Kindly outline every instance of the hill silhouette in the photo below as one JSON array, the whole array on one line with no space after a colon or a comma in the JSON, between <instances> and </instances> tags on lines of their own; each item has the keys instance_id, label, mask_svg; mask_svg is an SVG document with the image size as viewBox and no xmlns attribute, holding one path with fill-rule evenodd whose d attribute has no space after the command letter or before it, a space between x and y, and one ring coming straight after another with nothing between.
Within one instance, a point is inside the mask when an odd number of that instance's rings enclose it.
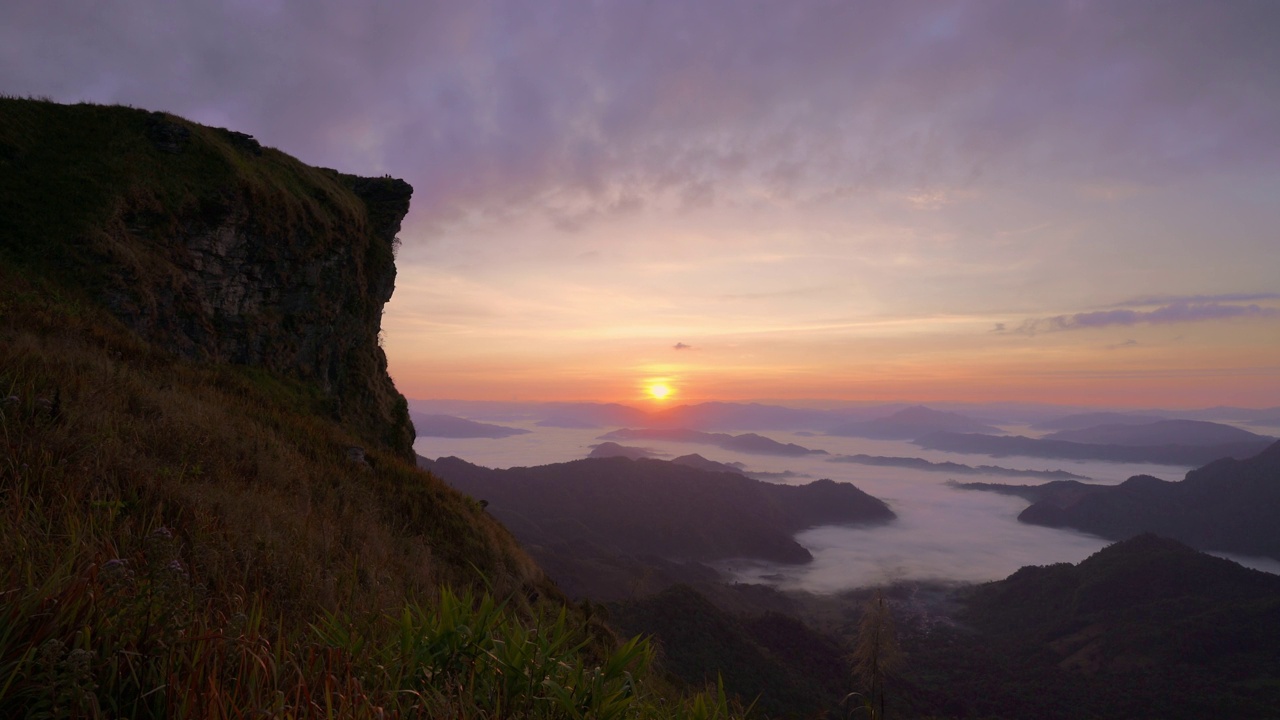
<instances>
[{"instance_id":1,"label":"hill silhouette","mask_svg":"<svg viewBox=\"0 0 1280 720\"><path fill-rule=\"evenodd\" d=\"M1280 529L1274 520L1280 507L1280 441L1258 455L1244 460L1223 458L1188 473L1181 482L1166 482L1150 476L1135 476L1115 487L1095 486L1088 492L1071 496L1056 491L1048 491L1018 517L1024 522L1059 527L1070 527L1117 540L1145 531L1165 535L1201 549L1280 558Z\"/></svg>"},{"instance_id":2,"label":"hill silhouette","mask_svg":"<svg viewBox=\"0 0 1280 720\"><path fill-rule=\"evenodd\" d=\"M750 479L736 473L712 472L668 461L614 457L594 458L542 466L497 470L481 467L456 458L420 459L420 464L456 488L488 503L487 508L528 545L579 548L581 552L601 551L619 555L654 555L668 559L707 560L748 557L791 563L809 562L813 556L791 536L804 528L821 524L884 522L895 517L887 505L849 484L822 480L799 486L784 486Z\"/></svg>"},{"instance_id":3,"label":"hill silhouette","mask_svg":"<svg viewBox=\"0 0 1280 720\"><path fill-rule=\"evenodd\" d=\"M1175 541L1147 534L1111 545L1079 563L1025 567L1005 579L964 591L959 627L938 626L906 638L910 669L899 687L915 715L956 717L1135 718L1270 717L1280 702L1280 649L1272 640L1280 634L1280 577L1244 568L1233 562L1201 553Z\"/></svg>"}]
</instances>

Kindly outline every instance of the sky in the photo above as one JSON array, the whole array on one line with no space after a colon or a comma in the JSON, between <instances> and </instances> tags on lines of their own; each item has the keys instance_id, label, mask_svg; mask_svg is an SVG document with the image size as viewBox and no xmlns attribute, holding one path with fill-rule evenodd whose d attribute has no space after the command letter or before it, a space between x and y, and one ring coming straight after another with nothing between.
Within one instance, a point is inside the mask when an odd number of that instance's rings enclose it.
<instances>
[{"instance_id":1,"label":"sky","mask_svg":"<svg viewBox=\"0 0 1280 720\"><path fill-rule=\"evenodd\" d=\"M880 401L1034 401L1117 407L1277 406L1280 395L1280 2L1008 2L753 2L749 0L374 2L255 0L192 3L17 0L0 5L0 93L153 108L245 132L306 162L359 174L400 176L415 187L412 209L402 228L396 292L384 315L385 346L395 383L410 398L619 401L631 404L761 399ZM647 390L659 383L670 391L659 401Z\"/></svg>"}]
</instances>

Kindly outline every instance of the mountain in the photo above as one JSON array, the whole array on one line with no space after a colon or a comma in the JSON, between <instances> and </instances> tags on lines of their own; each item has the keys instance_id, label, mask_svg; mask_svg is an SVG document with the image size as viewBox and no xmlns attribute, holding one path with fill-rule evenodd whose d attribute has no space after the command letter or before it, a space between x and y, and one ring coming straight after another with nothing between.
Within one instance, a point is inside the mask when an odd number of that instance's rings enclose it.
<instances>
[{"instance_id":1,"label":"mountain","mask_svg":"<svg viewBox=\"0 0 1280 720\"><path fill-rule=\"evenodd\" d=\"M755 703L755 708L771 717L813 717L836 708L849 687L849 670L844 647L793 618L779 613L744 616L727 613L687 585L677 585L649 597L607 605L610 618L623 632L655 637L661 647L663 668L686 686L702 687L722 682L727 691Z\"/></svg>"},{"instance_id":2,"label":"mountain","mask_svg":"<svg viewBox=\"0 0 1280 720\"><path fill-rule=\"evenodd\" d=\"M743 463L723 463L710 460L698 454L694 453L673 458L671 462L713 472L728 472L752 476L745 472Z\"/></svg>"},{"instance_id":3,"label":"mountain","mask_svg":"<svg viewBox=\"0 0 1280 720\"><path fill-rule=\"evenodd\" d=\"M480 467L456 458L420 459L420 464L461 491L485 501L489 510L529 546L557 547L570 546L581 552L604 552L617 555L655 555L663 558L704 561L746 557L793 563L809 562L813 556L792 537L799 530L821 524L884 522L895 517L889 507L850 484L821 480L802 486L776 485L747 478L736 473L710 472L672 462L615 457L587 459L549 465L498 470Z\"/></svg>"},{"instance_id":4,"label":"mountain","mask_svg":"<svg viewBox=\"0 0 1280 720\"><path fill-rule=\"evenodd\" d=\"M1147 424L1167 419L1160 416L1106 411L1100 412L1077 413L1038 422L1031 425L1032 429L1053 431L1072 430L1078 430L1101 425Z\"/></svg>"},{"instance_id":5,"label":"mountain","mask_svg":"<svg viewBox=\"0 0 1280 720\"><path fill-rule=\"evenodd\" d=\"M1104 548L1076 565L1062 564L1022 569L998 582L981 585L966 597L962 619L984 638L983 656L999 653L1005 659L965 671L958 657L943 652L945 683L964 683L965 690L951 695L953 704L962 693L971 716L1035 717L1271 717L1280 702L1280 651L1273 639L1280 636L1280 578L1196 551L1178 542L1146 534Z\"/></svg>"},{"instance_id":6,"label":"mountain","mask_svg":"<svg viewBox=\"0 0 1280 720\"><path fill-rule=\"evenodd\" d=\"M543 427L584 428L589 429L644 424L648 414L635 408L615 403L530 402L474 401L439 399L409 399L409 406L412 411L427 414L440 414L461 416L480 421L503 422L532 422Z\"/></svg>"},{"instance_id":7,"label":"mountain","mask_svg":"<svg viewBox=\"0 0 1280 720\"><path fill-rule=\"evenodd\" d=\"M1035 439L1022 436L1002 436L941 432L915 439L913 443L923 448L958 453L983 454L996 457L1017 456L1062 459L1094 460L1191 466L1198 466L1223 457L1246 458L1266 448L1270 441L1264 439L1217 445L1187 445L1171 444L1144 446L1082 443L1062 440Z\"/></svg>"},{"instance_id":8,"label":"mountain","mask_svg":"<svg viewBox=\"0 0 1280 720\"><path fill-rule=\"evenodd\" d=\"M1271 437L1256 434L1225 424L1193 420L1159 420L1148 423L1130 423L1097 425L1076 429L1064 430L1044 436L1042 440L1056 440L1080 443L1131 446L1192 445L1197 446L1223 446L1252 443L1265 444L1275 440Z\"/></svg>"},{"instance_id":9,"label":"mountain","mask_svg":"<svg viewBox=\"0 0 1280 720\"><path fill-rule=\"evenodd\" d=\"M1155 532L1203 549L1280 558L1280 527L1275 522L1280 513L1280 442L1275 442L1263 452L1244 461L1226 457L1189 472L1181 482L1167 482L1148 476L1135 476L1115 487L1093 486L1093 491L1069 497L1050 492L1026 509L1018 519L1034 524L1074 528L1117 540L1142 532Z\"/></svg>"},{"instance_id":10,"label":"mountain","mask_svg":"<svg viewBox=\"0 0 1280 720\"><path fill-rule=\"evenodd\" d=\"M1061 470L1021 470L987 465L971 466L950 461L932 462L921 458L909 457L877 456L862 454L855 455L840 455L829 458L828 462L850 463L886 467L900 467L926 471L971 475L976 474L1007 476L1041 477L1059 479L1089 479L1089 478Z\"/></svg>"},{"instance_id":11,"label":"mountain","mask_svg":"<svg viewBox=\"0 0 1280 720\"><path fill-rule=\"evenodd\" d=\"M497 439L531 433L529 430L479 422L447 415L433 415L417 413L410 413L412 418L417 437L464 438L482 438Z\"/></svg>"},{"instance_id":12,"label":"mountain","mask_svg":"<svg viewBox=\"0 0 1280 720\"><path fill-rule=\"evenodd\" d=\"M789 456L797 456L811 454L828 454L823 450L810 449L793 443L782 443L754 433L735 435L720 433L709 433L695 430L654 428L636 429L625 428L600 435L598 439L617 440L645 439L708 444L725 449L748 453Z\"/></svg>"},{"instance_id":13,"label":"mountain","mask_svg":"<svg viewBox=\"0 0 1280 720\"><path fill-rule=\"evenodd\" d=\"M956 626L936 625L903 639L909 662L897 687L903 703L913 706L901 716L1081 718L1272 718L1280 704L1280 650L1273 639L1280 636L1280 578L1195 551L1175 541L1151 535L1140 535L1105 548L1077 564L1024 567L1005 579L958 592L961 604Z\"/></svg>"},{"instance_id":14,"label":"mountain","mask_svg":"<svg viewBox=\"0 0 1280 720\"><path fill-rule=\"evenodd\" d=\"M587 457L594 458L621 457L632 459L657 458L654 453L644 448L625 446L608 441L594 446Z\"/></svg>"},{"instance_id":15,"label":"mountain","mask_svg":"<svg viewBox=\"0 0 1280 720\"><path fill-rule=\"evenodd\" d=\"M820 430L849 419L857 411L849 410L825 410L794 408L758 403L739 403L707 402L694 405L682 405L652 413L647 419L649 427L689 428L707 431L752 430Z\"/></svg>"},{"instance_id":16,"label":"mountain","mask_svg":"<svg viewBox=\"0 0 1280 720\"><path fill-rule=\"evenodd\" d=\"M973 418L955 413L938 411L921 406L914 406L899 411L885 417L842 424L827 430L828 435L862 437L880 439L901 439L910 440L938 432L999 433L1000 429Z\"/></svg>"}]
</instances>

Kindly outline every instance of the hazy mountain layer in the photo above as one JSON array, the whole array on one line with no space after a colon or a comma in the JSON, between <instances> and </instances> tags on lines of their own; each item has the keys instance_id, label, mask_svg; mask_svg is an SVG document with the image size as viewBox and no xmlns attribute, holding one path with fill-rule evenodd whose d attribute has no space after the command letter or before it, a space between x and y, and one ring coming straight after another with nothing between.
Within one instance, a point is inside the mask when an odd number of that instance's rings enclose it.
<instances>
[{"instance_id":1,"label":"hazy mountain layer","mask_svg":"<svg viewBox=\"0 0 1280 720\"><path fill-rule=\"evenodd\" d=\"M1216 445L1185 445L1169 444L1146 446L1111 445L1037 439L1020 436L999 436L942 432L920 438L913 443L927 449L959 453L982 454L996 457L1019 456L1058 459L1073 459L1194 466L1202 465L1222 457L1242 458L1251 456L1266 448L1272 442L1267 439Z\"/></svg>"},{"instance_id":2,"label":"hazy mountain layer","mask_svg":"<svg viewBox=\"0 0 1280 720\"><path fill-rule=\"evenodd\" d=\"M432 415L417 413L411 413L417 437L468 438L484 438L497 439L529 433L529 430L473 421L448 415Z\"/></svg>"},{"instance_id":3,"label":"hazy mountain layer","mask_svg":"<svg viewBox=\"0 0 1280 720\"><path fill-rule=\"evenodd\" d=\"M1148 423L1129 423L1097 425L1078 429L1063 430L1045 436L1042 440L1057 440L1081 443L1133 446L1190 445L1203 446L1222 446L1237 443L1266 443L1276 439L1253 433L1228 425L1204 421L1190 420L1160 420Z\"/></svg>"},{"instance_id":4,"label":"hazy mountain layer","mask_svg":"<svg viewBox=\"0 0 1280 720\"><path fill-rule=\"evenodd\" d=\"M936 472L945 472L955 474L976 474L1006 476L1045 477L1059 479L1090 479L1062 470L1021 470L988 465L972 466L949 461L941 462L932 462L921 458L874 456L863 454L841 455L830 458L830 462L852 463L875 466L900 467Z\"/></svg>"},{"instance_id":5,"label":"hazy mountain layer","mask_svg":"<svg viewBox=\"0 0 1280 720\"><path fill-rule=\"evenodd\" d=\"M904 409L885 417L843 424L827 430L829 435L863 437L881 439L902 439L909 440L938 432L999 433L1000 429L982 421L955 413L932 410L920 405Z\"/></svg>"},{"instance_id":6,"label":"hazy mountain layer","mask_svg":"<svg viewBox=\"0 0 1280 720\"><path fill-rule=\"evenodd\" d=\"M624 428L601 435L599 439L618 440L644 439L699 443L747 453L788 456L796 456L814 454L826 454L826 451L811 449L792 443L780 443L769 438L753 433L734 435L719 433L710 433L686 429L669 429L659 428L637 429Z\"/></svg>"}]
</instances>

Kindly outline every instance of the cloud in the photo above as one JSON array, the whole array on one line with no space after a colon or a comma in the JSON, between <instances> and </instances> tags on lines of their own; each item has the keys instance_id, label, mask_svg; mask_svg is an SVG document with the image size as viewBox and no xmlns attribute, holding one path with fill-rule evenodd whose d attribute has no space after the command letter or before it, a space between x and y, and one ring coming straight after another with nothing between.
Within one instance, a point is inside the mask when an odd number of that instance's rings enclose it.
<instances>
[{"instance_id":1,"label":"cloud","mask_svg":"<svg viewBox=\"0 0 1280 720\"><path fill-rule=\"evenodd\" d=\"M1120 349L1137 346L1140 343L1135 339L1128 339L1122 342L1109 345L1105 348L1111 350Z\"/></svg>"},{"instance_id":2,"label":"cloud","mask_svg":"<svg viewBox=\"0 0 1280 720\"><path fill-rule=\"evenodd\" d=\"M1253 317L1280 317L1280 308L1262 306L1255 304L1242 305L1213 302L1177 302L1148 311L1119 309L1071 314L1024 321L1014 332L1021 334L1032 335L1042 332L1053 332L1114 326L1132 326L1142 324L1169 324Z\"/></svg>"},{"instance_id":3,"label":"cloud","mask_svg":"<svg viewBox=\"0 0 1280 720\"><path fill-rule=\"evenodd\" d=\"M1130 299L1117 303L1110 307L1142 307L1158 305L1222 303L1232 303L1251 302L1263 300L1280 300L1280 293L1233 293L1231 294L1201 295L1161 295L1143 296Z\"/></svg>"},{"instance_id":4,"label":"cloud","mask_svg":"<svg viewBox=\"0 0 1280 720\"><path fill-rule=\"evenodd\" d=\"M1267 171L1280 163L1280 73L1273 72L1280 3L1235 1L1227 8L1201 2L959 3L786 3L721 0L586 4L570 1L315 3L305 0L157 4L148 0L90 3L50 0L0 5L0 91L51 96L59 100L131 103L242 130L313 163L369 174L392 173L413 183L415 234L486 214L545 213L567 228L657 201L694 208L761 193L780 198L820 197L841 188L889 187L930 208L954 194L914 193L916 188L959 188L978 179L1009 184L1046 176L1125 184L1226 166Z\"/></svg>"},{"instance_id":5,"label":"cloud","mask_svg":"<svg viewBox=\"0 0 1280 720\"><path fill-rule=\"evenodd\" d=\"M683 350L692 349L692 346L682 342L677 342L672 348L678 351Z\"/></svg>"}]
</instances>

